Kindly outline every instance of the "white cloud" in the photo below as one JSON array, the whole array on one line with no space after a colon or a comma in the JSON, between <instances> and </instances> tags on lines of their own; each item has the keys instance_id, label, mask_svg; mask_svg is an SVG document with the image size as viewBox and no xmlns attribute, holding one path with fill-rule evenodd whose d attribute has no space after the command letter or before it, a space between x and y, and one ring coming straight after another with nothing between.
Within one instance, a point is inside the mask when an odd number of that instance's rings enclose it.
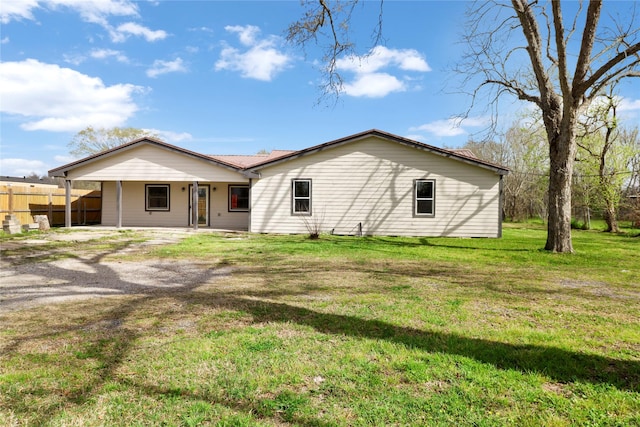
<instances>
[{"instance_id":1,"label":"white cloud","mask_svg":"<svg viewBox=\"0 0 640 427\"><path fill-rule=\"evenodd\" d=\"M228 26L224 28L229 32L239 34L240 43L249 48L246 52L227 45L221 52L220 59L215 63L215 71L224 70L239 71L242 77L247 78L251 78L264 81L270 81L279 73L288 67L293 59L285 53L277 49L277 45L280 39L274 36L264 39L258 39L259 32L259 28L252 26Z\"/></svg>"},{"instance_id":2,"label":"white cloud","mask_svg":"<svg viewBox=\"0 0 640 427\"><path fill-rule=\"evenodd\" d=\"M88 54L89 57L94 59L105 60L109 58L115 58L118 62L125 63L129 63L129 58L125 54L120 51L109 49L92 49ZM64 54L63 57L65 62L69 63L76 66L79 65L87 60L87 56L82 54Z\"/></svg>"},{"instance_id":3,"label":"white cloud","mask_svg":"<svg viewBox=\"0 0 640 427\"><path fill-rule=\"evenodd\" d=\"M38 7L38 0L3 0L1 9L0 10L0 22L4 24L8 23L13 20L22 20L24 19L33 20L34 18L32 10Z\"/></svg>"},{"instance_id":4,"label":"white cloud","mask_svg":"<svg viewBox=\"0 0 640 427\"><path fill-rule=\"evenodd\" d=\"M66 8L74 10L79 13L81 17L84 21L97 24L107 28L109 27L108 18L112 16L138 16L138 9L136 5L133 1L125 0L102 0L98 1L76 0L45 0L38 2L34 2L41 7L46 7L53 10L62 8Z\"/></svg>"},{"instance_id":5,"label":"white cloud","mask_svg":"<svg viewBox=\"0 0 640 427\"><path fill-rule=\"evenodd\" d=\"M13 158L0 158L0 170L2 175L7 176L28 176L35 173L35 174L42 175L46 174L47 167L43 161L36 160Z\"/></svg>"},{"instance_id":6,"label":"white cloud","mask_svg":"<svg viewBox=\"0 0 640 427\"><path fill-rule=\"evenodd\" d=\"M378 98L386 96L390 93L394 92L398 92L406 90L405 84L394 76L384 73L371 73L357 76L353 82L344 84L343 89L346 94L355 97L363 97Z\"/></svg>"},{"instance_id":7,"label":"white cloud","mask_svg":"<svg viewBox=\"0 0 640 427\"><path fill-rule=\"evenodd\" d=\"M353 55L339 59L336 63L337 70L342 73L346 72L355 74L351 81L347 80L343 87L345 94L356 97L369 97L373 98L384 97L391 93L405 91L410 87L410 82L416 79L406 74L401 79L391 74L389 69L395 69L405 72L427 72L432 70L422 55L414 49L392 49L382 46L377 46L364 56ZM413 89L420 88L414 84ZM381 72L384 68L387 72Z\"/></svg>"},{"instance_id":8,"label":"white cloud","mask_svg":"<svg viewBox=\"0 0 640 427\"><path fill-rule=\"evenodd\" d=\"M7 36L3 38L2 38L0 42L2 44L8 44L10 40L8 36Z\"/></svg>"},{"instance_id":9,"label":"white cloud","mask_svg":"<svg viewBox=\"0 0 640 427\"><path fill-rule=\"evenodd\" d=\"M618 111L622 112L629 111L640 110L640 99L633 100L628 98L621 98L619 104Z\"/></svg>"},{"instance_id":10,"label":"white cloud","mask_svg":"<svg viewBox=\"0 0 640 427\"><path fill-rule=\"evenodd\" d=\"M67 155L55 155L53 159L56 164L61 165L67 164L73 162L78 159L78 157Z\"/></svg>"},{"instance_id":11,"label":"white cloud","mask_svg":"<svg viewBox=\"0 0 640 427\"><path fill-rule=\"evenodd\" d=\"M252 46L256 44L256 38L259 34L260 30L258 27L250 25L245 26L226 26L225 30L232 33L236 33L239 35L239 39L242 44L246 46Z\"/></svg>"},{"instance_id":12,"label":"white cloud","mask_svg":"<svg viewBox=\"0 0 640 427\"><path fill-rule=\"evenodd\" d=\"M40 3L48 6L53 9L60 8L68 8L77 11L84 21L97 24L109 30L109 25L108 18L112 16L138 16L138 9L134 2L127 0L104 0L98 1L76 0L46 0Z\"/></svg>"},{"instance_id":13,"label":"white cloud","mask_svg":"<svg viewBox=\"0 0 640 427\"><path fill-rule=\"evenodd\" d=\"M169 61L155 60L151 68L146 71L148 77L154 78L160 75L169 73L174 72L186 72L187 68L185 67L181 58L178 58L173 61Z\"/></svg>"},{"instance_id":14,"label":"white cloud","mask_svg":"<svg viewBox=\"0 0 640 427\"><path fill-rule=\"evenodd\" d=\"M116 29L110 29L110 34L113 42L123 42L131 35L143 37L149 42L153 42L164 39L169 35L163 30L152 30L139 24L132 22L128 22L118 26Z\"/></svg>"},{"instance_id":15,"label":"white cloud","mask_svg":"<svg viewBox=\"0 0 640 427\"><path fill-rule=\"evenodd\" d=\"M118 84L107 87L101 79L83 74L69 68L63 68L57 65L42 63L32 58L24 61L0 63L0 97L3 101L0 108L3 113L21 116L27 119L21 126L24 130L77 131L90 125L104 127L120 126L139 109L132 98L134 93L142 91L141 87L129 84Z\"/></svg>"},{"instance_id":16,"label":"white cloud","mask_svg":"<svg viewBox=\"0 0 640 427\"><path fill-rule=\"evenodd\" d=\"M339 59L336 63L337 68L343 70L350 71L361 74L374 73L384 68L395 67L407 71L427 72L432 70L419 52L413 49L392 49L382 46L375 46L367 55L361 56L352 55L345 58Z\"/></svg>"},{"instance_id":17,"label":"white cloud","mask_svg":"<svg viewBox=\"0 0 640 427\"><path fill-rule=\"evenodd\" d=\"M615 101L617 112L625 112L637 110L640 110L640 99L633 99L627 98L620 96L615 96L614 103ZM607 96L597 96L590 105L589 112L594 115L598 110L600 110L608 108L611 102L610 98Z\"/></svg>"},{"instance_id":18,"label":"white cloud","mask_svg":"<svg viewBox=\"0 0 640 427\"><path fill-rule=\"evenodd\" d=\"M466 133L459 125L459 121L452 119L448 119L446 120L440 120L432 122L415 127L410 128L410 131L425 131L429 133L433 134L438 137L448 137L461 135Z\"/></svg>"},{"instance_id":19,"label":"white cloud","mask_svg":"<svg viewBox=\"0 0 640 427\"><path fill-rule=\"evenodd\" d=\"M90 56L95 59L102 59L115 58L119 62L126 63L130 62L129 61L128 57L120 51L109 49L95 49L90 52Z\"/></svg>"},{"instance_id":20,"label":"white cloud","mask_svg":"<svg viewBox=\"0 0 640 427\"><path fill-rule=\"evenodd\" d=\"M127 17L139 17L138 8L134 1L128 0L10 0L3 0L0 15L0 22L5 24L13 20L20 20L24 19L35 20L33 10L37 8L46 8L51 10L68 9L76 11L83 21L99 25L108 31L113 42L123 42L130 36L140 36L151 42L166 38L168 34L163 30L153 30L133 22L124 23L114 28L108 21L112 16Z\"/></svg>"},{"instance_id":21,"label":"white cloud","mask_svg":"<svg viewBox=\"0 0 640 427\"><path fill-rule=\"evenodd\" d=\"M208 27L203 26L201 27L192 27L187 29L187 31L192 32L196 32L200 31L202 32L213 33L214 31L214 30Z\"/></svg>"},{"instance_id":22,"label":"white cloud","mask_svg":"<svg viewBox=\"0 0 640 427\"><path fill-rule=\"evenodd\" d=\"M69 63L76 66L81 64L82 63L86 60L86 56L79 54L63 54L64 62Z\"/></svg>"},{"instance_id":23,"label":"white cloud","mask_svg":"<svg viewBox=\"0 0 640 427\"><path fill-rule=\"evenodd\" d=\"M457 118L452 118L445 120L439 120L435 121L415 127L411 127L409 130L413 132L416 131L424 131L432 134L437 137L451 137L469 134L468 128L486 126L490 123L490 119L483 117L471 117L463 119Z\"/></svg>"},{"instance_id":24,"label":"white cloud","mask_svg":"<svg viewBox=\"0 0 640 427\"><path fill-rule=\"evenodd\" d=\"M192 141L193 137L190 133L186 132L177 132L165 130L151 129L145 129L145 131L158 135L161 140L171 143L175 143L187 141Z\"/></svg>"}]
</instances>

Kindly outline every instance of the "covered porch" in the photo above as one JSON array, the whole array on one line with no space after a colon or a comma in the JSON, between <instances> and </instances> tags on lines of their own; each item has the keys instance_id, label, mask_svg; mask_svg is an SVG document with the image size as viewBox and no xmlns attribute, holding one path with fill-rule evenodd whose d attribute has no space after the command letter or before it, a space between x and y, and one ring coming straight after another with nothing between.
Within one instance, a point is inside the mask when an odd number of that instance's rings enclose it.
<instances>
[{"instance_id":1,"label":"covered porch","mask_svg":"<svg viewBox=\"0 0 640 427\"><path fill-rule=\"evenodd\" d=\"M102 225L117 227L190 227L196 230L200 227L239 230L249 230L250 210L249 204L252 179L258 176L234 164L179 148L151 138L143 138L49 171L50 176L63 177L65 181L65 227L71 227L71 190L73 181L87 181L100 182L102 191Z\"/></svg>"},{"instance_id":2,"label":"covered porch","mask_svg":"<svg viewBox=\"0 0 640 427\"><path fill-rule=\"evenodd\" d=\"M222 182L218 181L154 181L102 181L102 225L119 227L191 227L197 230L199 227L236 230L247 230L249 226L249 181Z\"/></svg>"}]
</instances>

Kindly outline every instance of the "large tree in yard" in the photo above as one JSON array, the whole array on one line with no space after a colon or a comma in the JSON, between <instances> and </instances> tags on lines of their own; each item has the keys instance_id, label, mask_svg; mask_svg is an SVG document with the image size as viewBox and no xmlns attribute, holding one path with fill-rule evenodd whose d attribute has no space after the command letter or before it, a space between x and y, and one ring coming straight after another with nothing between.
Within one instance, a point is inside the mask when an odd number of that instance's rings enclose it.
<instances>
[{"instance_id":1,"label":"large tree in yard","mask_svg":"<svg viewBox=\"0 0 640 427\"><path fill-rule=\"evenodd\" d=\"M474 103L479 103L481 93L488 89L489 103L495 105L503 95L509 95L534 104L539 109L546 132L549 152L549 184L548 231L545 249L556 252L572 252L571 227L571 183L577 147L576 136L579 119L595 98L602 94L607 87L617 84L621 79L640 75L640 29L635 21L636 5L632 2L625 4L630 10L624 17L608 15L603 19L603 1L576 2L512 0L508 3L495 1L470 3L467 31L463 37L468 50L459 67L467 76L466 82L473 85ZM303 44L325 33L332 40L326 54L328 88L338 93L342 81L337 73L336 60L354 47L344 38L354 7L347 7L358 2L307 1L304 17L289 27L289 40ZM383 14L376 25L380 30ZM565 15L561 7L572 10Z\"/></svg>"}]
</instances>

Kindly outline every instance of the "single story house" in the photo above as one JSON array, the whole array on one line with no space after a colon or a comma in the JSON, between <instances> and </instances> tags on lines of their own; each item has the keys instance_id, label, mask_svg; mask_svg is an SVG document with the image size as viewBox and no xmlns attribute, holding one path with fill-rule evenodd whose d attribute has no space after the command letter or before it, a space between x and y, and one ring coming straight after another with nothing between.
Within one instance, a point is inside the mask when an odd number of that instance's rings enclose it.
<instances>
[{"instance_id":1,"label":"single story house","mask_svg":"<svg viewBox=\"0 0 640 427\"><path fill-rule=\"evenodd\" d=\"M152 138L142 138L51 170L49 176L64 177L68 195L73 180L98 181L102 183L102 224L112 226L208 227L218 229L246 230L259 233L308 233L310 228L316 228L321 232L349 235L436 236L469 237L502 237L502 179L508 172L507 168L480 160L467 150L442 149L378 130L370 130L298 151L274 151L269 154L245 156L199 154ZM71 227L69 204L66 226Z\"/></svg>"}]
</instances>

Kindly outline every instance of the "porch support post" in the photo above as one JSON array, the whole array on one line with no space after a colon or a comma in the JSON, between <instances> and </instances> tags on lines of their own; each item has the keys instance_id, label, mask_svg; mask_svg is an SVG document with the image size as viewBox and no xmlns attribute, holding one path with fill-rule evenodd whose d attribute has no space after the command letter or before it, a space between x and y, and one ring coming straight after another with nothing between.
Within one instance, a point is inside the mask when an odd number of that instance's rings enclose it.
<instances>
[{"instance_id":1,"label":"porch support post","mask_svg":"<svg viewBox=\"0 0 640 427\"><path fill-rule=\"evenodd\" d=\"M502 239L503 231L503 226L504 204L504 175L500 175L499 180L499 191L498 224L498 233L497 237Z\"/></svg>"},{"instance_id":2,"label":"porch support post","mask_svg":"<svg viewBox=\"0 0 640 427\"><path fill-rule=\"evenodd\" d=\"M121 228L122 226L122 181L118 180L117 182L116 180L116 228Z\"/></svg>"},{"instance_id":3,"label":"porch support post","mask_svg":"<svg viewBox=\"0 0 640 427\"><path fill-rule=\"evenodd\" d=\"M71 180L65 179L65 228L71 228L72 224L71 217Z\"/></svg>"},{"instance_id":4,"label":"porch support post","mask_svg":"<svg viewBox=\"0 0 640 427\"><path fill-rule=\"evenodd\" d=\"M198 181L194 181L192 187L192 222L194 230L198 230L198 208L199 198Z\"/></svg>"}]
</instances>

